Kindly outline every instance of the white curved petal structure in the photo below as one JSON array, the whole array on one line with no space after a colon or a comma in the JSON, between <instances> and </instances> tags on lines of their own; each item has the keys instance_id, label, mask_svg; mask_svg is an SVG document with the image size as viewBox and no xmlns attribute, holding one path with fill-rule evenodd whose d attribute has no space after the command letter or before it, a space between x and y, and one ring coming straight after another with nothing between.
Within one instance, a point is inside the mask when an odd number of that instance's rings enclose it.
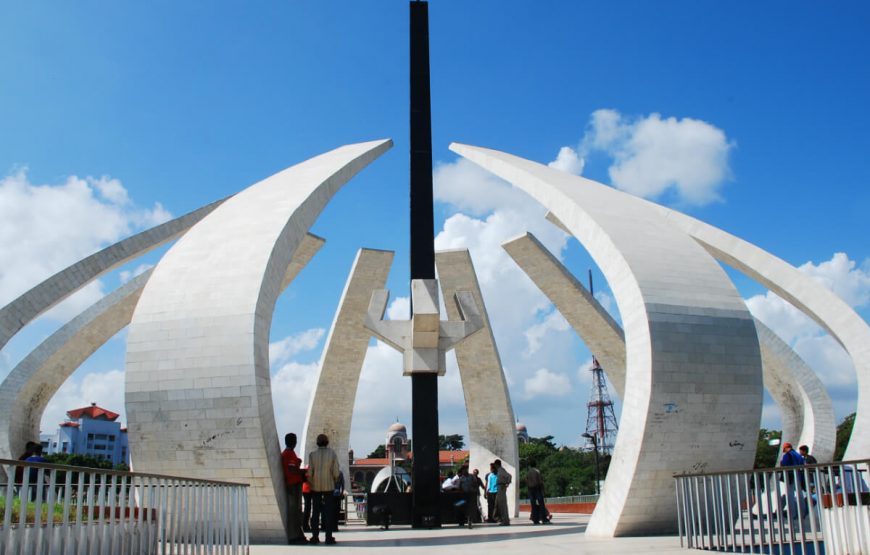
<instances>
[{"instance_id":1,"label":"white curved petal structure","mask_svg":"<svg viewBox=\"0 0 870 555\"><path fill-rule=\"evenodd\" d=\"M604 536L661 533L675 529L675 505L673 501L673 473L731 470L751 468L760 420L762 397L761 359L753 321L742 300L723 270L698 244L639 199L600 184L497 151L453 143L451 149L524 190L553 213L587 249L609 282L623 319L626 344L626 385L620 429L602 496L589 523L586 534Z\"/></svg>"},{"instance_id":2,"label":"white curved petal structure","mask_svg":"<svg viewBox=\"0 0 870 555\"><path fill-rule=\"evenodd\" d=\"M799 445L806 444L820 462L831 462L835 445L836 431L832 402L823 385L815 374L798 355L773 332L756 318L755 322L761 350L764 385L779 406L782 415L783 439ZM529 232L518 238L502 244L513 259L544 293L569 322L581 338L600 360L613 361L614 366L603 368L621 397L625 380L625 344L622 329L561 263Z\"/></svg>"},{"instance_id":3,"label":"white curved petal structure","mask_svg":"<svg viewBox=\"0 0 870 555\"><path fill-rule=\"evenodd\" d=\"M324 350L314 391L311 399L301 444L305 450L299 455L307 459L308 454L316 449L316 435L326 433L330 439L330 445L339 455L339 462L345 477L350 477L347 457L354 405L360 376L371 334L363 325L373 290L384 288L394 256L394 252L360 248L355 259L336 312Z\"/></svg>"},{"instance_id":4,"label":"white curved petal structure","mask_svg":"<svg viewBox=\"0 0 870 555\"><path fill-rule=\"evenodd\" d=\"M305 234L335 192L352 177L391 146L389 139L340 147L275 174L235 195L186 233L157 264L135 310L128 339L126 401L133 466L138 471L250 482L248 514L252 542L285 542L283 477L279 459L280 449L271 397L268 347L272 313L288 266Z\"/></svg>"},{"instance_id":5,"label":"white curved petal structure","mask_svg":"<svg viewBox=\"0 0 870 555\"><path fill-rule=\"evenodd\" d=\"M137 301L152 271L148 270L100 300L55 332L19 363L0 384L0 405L8 410L0 411L0 458L14 459L23 451L26 443L39 437L40 423L46 406L61 386L86 359L118 332L129 324ZM290 263L282 283L282 290L298 274L324 243L323 239L308 233Z\"/></svg>"},{"instance_id":6,"label":"white curved petal structure","mask_svg":"<svg viewBox=\"0 0 870 555\"><path fill-rule=\"evenodd\" d=\"M647 203L658 210L674 224L695 239L717 259L737 269L758 281L813 319L833 336L844 348L851 358L857 375L858 391L855 422L849 444L844 456L845 460L870 458L870 327L852 308L833 292L781 259L746 241L708 224L679 212L651 203Z\"/></svg>"},{"instance_id":7,"label":"white curved petal structure","mask_svg":"<svg viewBox=\"0 0 870 555\"><path fill-rule=\"evenodd\" d=\"M224 202L227 199L222 199L177 218L136 234L97 252L60 271L21 295L0 310L0 350L21 329L34 319L101 275L178 237Z\"/></svg>"},{"instance_id":8,"label":"white curved petal structure","mask_svg":"<svg viewBox=\"0 0 870 555\"><path fill-rule=\"evenodd\" d=\"M12 370L0 386L0 405L3 409L0 413L0 458L15 459L24 449L26 443L39 437L40 423L45 407L60 387L90 355L128 324L140 295L151 274L150 270L131 280L90 307L59 329L39 345Z\"/></svg>"},{"instance_id":9,"label":"white curved petal structure","mask_svg":"<svg viewBox=\"0 0 870 555\"><path fill-rule=\"evenodd\" d=\"M489 464L496 459L501 459L506 470L515 477L508 489L509 513L516 515L518 510L519 487L519 458L514 416L505 377L483 299L469 252L465 249L436 252L435 257L439 280L449 320L462 321L462 315L456 299L456 293L464 291L472 293L483 322L483 328L456 346L456 354L465 401L468 423L470 459L470 468L480 468L485 474Z\"/></svg>"},{"instance_id":10,"label":"white curved petal structure","mask_svg":"<svg viewBox=\"0 0 870 555\"><path fill-rule=\"evenodd\" d=\"M530 232L506 242L501 245L511 257L555 306L599 360L617 395L622 399L625 388L625 340L622 328L575 277Z\"/></svg>"},{"instance_id":11,"label":"white curved petal structure","mask_svg":"<svg viewBox=\"0 0 870 555\"><path fill-rule=\"evenodd\" d=\"M836 425L832 402L824 386L813 371L794 350L777 335L760 321L756 319L755 323L761 348L764 371L764 385L776 402L780 409L782 422L782 439L797 445L807 445L819 463L827 463L832 461L836 442Z\"/></svg>"}]
</instances>

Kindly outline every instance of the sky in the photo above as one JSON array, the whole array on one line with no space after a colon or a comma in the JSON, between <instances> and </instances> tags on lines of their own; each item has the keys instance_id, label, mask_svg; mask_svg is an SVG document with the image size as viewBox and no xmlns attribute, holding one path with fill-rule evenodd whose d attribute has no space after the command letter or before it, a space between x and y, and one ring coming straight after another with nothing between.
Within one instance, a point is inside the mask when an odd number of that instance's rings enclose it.
<instances>
[{"instance_id":1,"label":"sky","mask_svg":"<svg viewBox=\"0 0 870 555\"><path fill-rule=\"evenodd\" d=\"M501 243L530 230L583 282L591 269L598 300L619 319L607 282L581 245L544 220L544 210L524 194L449 152L452 141L498 149L586 177L686 212L760 246L817 279L842 296L866 321L870 315L870 171L865 158L870 149L869 5L847 1L832 7L811 2L725 3L687 1L609 3L432 0L430 26L436 248L469 248L476 267L517 416L534 436L552 435L559 444L578 446L585 430L591 354L567 323L502 250ZM343 187L310 230L327 243L278 301L271 331L272 390L279 433L302 430L321 352L355 253L361 247L394 250L389 318L408 317L408 8L405 1L371 2L4 2L0 10L0 306L53 273L102 247L242 189L278 171L341 145L390 137L396 146ZM753 314L782 336L816 370L834 400L838 420L856 409L855 376L849 359L836 342L783 301L737 271L727 269ZM383 344L371 341L357 395L350 446L363 455L384 441L387 427L397 419L410 426L410 380L401 376L401 357ZM124 330L82 364L51 401L42 420L43 431L53 431L68 410L94 402L123 414ZM106 275L23 330L0 354L0 378L64 322L131 277L157 263L166 246ZM439 387L440 432L467 434L463 399L454 359ZM778 428L779 412L767 397L762 426Z\"/></svg>"}]
</instances>

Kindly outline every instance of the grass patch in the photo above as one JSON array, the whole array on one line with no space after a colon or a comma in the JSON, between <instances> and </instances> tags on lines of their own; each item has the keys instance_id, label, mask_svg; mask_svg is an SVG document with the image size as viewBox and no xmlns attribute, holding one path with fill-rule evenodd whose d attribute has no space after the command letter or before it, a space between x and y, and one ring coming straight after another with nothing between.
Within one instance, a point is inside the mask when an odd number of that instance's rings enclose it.
<instances>
[{"instance_id":1,"label":"grass patch","mask_svg":"<svg viewBox=\"0 0 870 555\"><path fill-rule=\"evenodd\" d=\"M12 523L17 525L20 521L22 508L21 498L14 497L11 509L12 515ZM25 522L33 525L36 521L36 502L27 502L24 508L25 512ZM53 523L62 523L63 519L63 504L55 503L52 512ZM6 497L0 497L0 528L5 521L7 508ZM50 508L45 501L41 505L40 523L46 523L48 518ZM70 514L74 519L75 511L75 506L70 505ZM87 515L81 515L86 518Z\"/></svg>"}]
</instances>

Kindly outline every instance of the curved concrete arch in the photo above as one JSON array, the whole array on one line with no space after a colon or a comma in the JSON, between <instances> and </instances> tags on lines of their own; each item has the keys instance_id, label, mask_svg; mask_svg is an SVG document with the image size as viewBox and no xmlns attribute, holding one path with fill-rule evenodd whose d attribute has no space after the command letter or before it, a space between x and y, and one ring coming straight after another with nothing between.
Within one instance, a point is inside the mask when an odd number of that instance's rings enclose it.
<instances>
[{"instance_id":1,"label":"curved concrete arch","mask_svg":"<svg viewBox=\"0 0 870 555\"><path fill-rule=\"evenodd\" d=\"M516 478L510 485L508 491L509 513L516 515L518 510L519 488L519 459L514 414L503 369L480 288L469 252L465 249L435 252L435 258L439 280L449 320L462 321L462 313L456 301L456 293L463 291L471 292L483 322L483 328L455 348L468 421L470 460L470 468L481 468L484 472L495 458L501 459L506 470Z\"/></svg>"},{"instance_id":2,"label":"curved concrete arch","mask_svg":"<svg viewBox=\"0 0 870 555\"><path fill-rule=\"evenodd\" d=\"M623 318L626 343L626 384L620 431L601 498L585 533L600 536L658 533L674 529L673 476L674 472L734 470L752 466L762 403L761 357L752 317L722 268L698 244L637 198L589 180L496 151L453 143L450 149L521 188L555 214L588 251L608 280Z\"/></svg>"},{"instance_id":3,"label":"curved concrete arch","mask_svg":"<svg viewBox=\"0 0 870 555\"><path fill-rule=\"evenodd\" d=\"M624 332L621 327L589 292L557 258L530 233L526 233L521 236L503 243L502 247L524 272L555 306L599 360L618 397L624 398L626 360Z\"/></svg>"},{"instance_id":4,"label":"curved concrete arch","mask_svg":"<svg viewBox=\"0 0 870 555\"><path fill-rule=\"evenodd\" d=\"M0 350L19 331L34 319L101 275L178 237L222 204L227 199L221 199L182 216L136 234L101 250L56 273L0 309Z\"/></svg>"},{"instance_id":5,"label":"curved concrete arch","mask_svg":"<svg viewBox=\"0 0 870 555\"><path fill-rule=\"evenodd\" d=\"M832 462L836 441L836 423L831 399L823 385L815 373L796 352L777 335L760 321L756 319L755 323L760 342L764 372L764 385L779 406L782 420L782 439L797 445L807 445L820 464Z\"/></svg>"},{"instance_id":6,"label":"curved concrete arch","mask_svg":"<svg viewBox=\"0 0 870 555\"><path fill-rule=\"evenodd\" d=\"M618 395L622 397L625 380L625 344L623 330L562 264L529 232L503 244L505 250L565 317L578 334L601 361L612 361L613 366L604 368ZM831 462L836 438L836 428L831 400L820 380L799 356L773 332L756 319L755 323L761 350L764 385L779 406L782 416L783 438L796 444L806 444L820 462Z\"/></svg>"},{"instance_id":7,"label":"curved concrete arch","mask_svg":"<svg viewBox=\"0 0 870 555\"><path fill-rule=\"evenodd\" d=\"M87 358L128 324L144 286L153 270L149 270L129 281L75 317L50 336L20 362L9 374L0 386L0 405L4 406L0 414L0 458L15 459L24 449L26 443L39 437L40 423L45 407L61 386Z\"/></svg>"},{"instance_id":8,"label":"curved concrete arch","mask_svg":"<svg viewBox=\"0 0 870 555\"><path fill-rule=\"evenodd\" d=\"M714 257L750 276L809 316L830 333L844 348L851 358L857 375L858 393L855 422L849 444L843 458L849 460L870 458L870 326L847 304L839 296L783 260L744 240L706 223L671 209L645 201L660 212L674 224L696 240Z\"/></svg>"},{"instance_id":9,"label":"curved concrete arch","mask_svg":"<svg viewBox=\"0 0 870 555\"><path fill-rule=\"evenodd\" d=\"M316 449L316 435L326 433L330 439L330 445L339 455L339 462L345 477L350 478L347 454L348 453L353 411L361 372L371 335L363 325L373 290L384 288L394 255L391 251L360 249L357 254L343 292L325 345L309 407L301 443L303 451L300 455L306 459L309 453Z\"/></svg>"},{"instance_id":10,"label":"curved concrete arch","mask_svg":"<svg viewBox=\"0 0 870 555\"><path fill-rule=\"evenodd\" d=\"M341 147L296 165L258 182L232 197L186 233L161 259L143 292L133 316L128 339L126 389L128 428L133 464L135 470L249 482L248 509L251 541L258 542L285 542L283 474L271 395L268 347L272 314L286 269L310 226L340 187L393 144L388 139Z\"/></svg>"},{"instance_id":11,"label":"curved concrete arch","mask_svg":"<svg viewBox=\"0 0 870 555\"><path fill-rule=\"evenodd\" d=\"M130 323L135 305L153 269L134 278L90 307L67 323L39 345L13 369L0 385L0 403L6 410L0 412L0 458L15 459L24 449L26 442L38 438L41 419L47 404L63 384L89 356ZM282 283L282 290L311 259L325 241L309 233L293 256Z\"/></svg>"}]
</instances>

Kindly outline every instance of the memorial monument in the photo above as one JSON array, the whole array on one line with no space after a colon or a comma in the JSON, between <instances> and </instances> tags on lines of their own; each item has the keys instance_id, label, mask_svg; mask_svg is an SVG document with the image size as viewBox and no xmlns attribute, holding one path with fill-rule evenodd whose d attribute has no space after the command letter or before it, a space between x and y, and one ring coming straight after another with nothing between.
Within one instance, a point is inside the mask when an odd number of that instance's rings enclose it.
<instances>
[{"instance_id":1,"label":"memorial monument","mask_svg":"<svg viewBox=\"0 0 870 555\"><path fill-rule=\"evenodd\" d=\"M517 186L551 211L550 220L581 242L602 270L614 295L623 323L619 326L568 286L547 287L565 273L526 243L506 247L548 295L605 363L624 405L609 474L586 533L599 536L660 534L676 527L672 475L685 471L743 470L752 466L761 412L763 385L767 385L787 414L788 429L819 451L830 445L831 407L820 383L792 352L753 319L719 261L743 271L814 319L842 344L854 363L858 379L858 409L846 458L870 458L870 327L839 297L789 264L728 233L676 211L597 183L495 150L455 143L450 149ZM389 138L340 147L300 163L192 213L119 242L63 270L0 309L0 347L36 317L99 276L165 242L177 239L153 270L129 282L66 324L17 365L0 386L0 455L13 459L37 430L46 403L81 362L127 324L126 406L133 469L139 471L250 483L248 514L252 542L284 541L282 473L270 386L268 345L273 309L280 294L325 241L307 232L339 188L393 145ZM516 438L508 388L468 251L433 252L431 121L429 117L427 3L411 1L411 314L408 322L383 321L384 285L392 253L362 248L352 269L323 354L306 428L306 442L319 430L330 430L340 450L347 439L358 377L368 340L373 334L403 352L403 372L411 377L414 450L413 525L438 527L437 384L445 350L455 347L466 400L472 463L498 457L516 466ZM583 319L604 322L599 330L590 332ZM448 320L441 321L438 296L444 299ZM341 406L333 418L322 408Z\"/></svg>"}]
</instances>

